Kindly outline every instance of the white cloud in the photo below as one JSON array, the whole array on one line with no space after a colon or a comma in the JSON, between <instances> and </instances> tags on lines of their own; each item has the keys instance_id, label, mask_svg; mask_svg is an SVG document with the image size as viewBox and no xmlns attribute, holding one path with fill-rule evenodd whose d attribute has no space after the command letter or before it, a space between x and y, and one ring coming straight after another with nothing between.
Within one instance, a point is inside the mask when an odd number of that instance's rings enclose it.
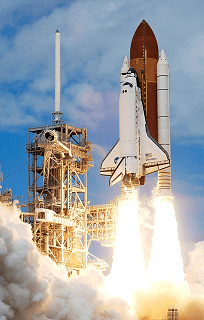
<instances>
[{"instance_id":1,"label":"white cloud","mask_svg":"<svg viewBox=\"0 0 204 320\"><path fill-rule=\"evenodd\" d=\"M40 99L42 94L46 95L54 92L54 31L58 25L61 33L61 53L62 93L67 86L72 90L73 84L78 85L81 81L84 85L91 86L93 91L88 91L81 101L82 108L87 110L87 106L92 107L95 98L97 106L101 105L105 92L115 91L119 95L119 75L124 55L128 54L132 36L139 22L145 17L154 31L160 46L164 47L170 63L171 79L172 127L177 136L203 136L202 121L203 112L202 98L203 58L202 54L203 50L202 17L201 13L197 12L198 20L188 20L188 15L195 15L195 10L190 1L184 7L184 2L171 4L167 3L160 6L157 1L150 2L130 1L126 4L122 1L103 1L79 0L70 2L66 5L56 6L56 1L54 0L47 6L43 4L43 10L40 15L37 1L30 2L29 7L36 9L31 23L25 23L17 30L12 39L4 37L1 41L1 46L6 54L6 45L8 50L17 50L0 58L1 68L0 81L5 87L4 91L9 92L14 85L14 94L22 91L31 93ZM2 10L10 14L20 8L22 19L28 15L28 7L24 0L17 5L3 3ZM85 125L92 125L93 121L103 121L105 114L99 107L98 116L92 114L91 121L83 110L75 109L79 116L74 118L75 122L82 117L86 117ZM41 110L46 110L47 106L42 103ZM85 102L85 98L90 100L89 104ZM22 82L18 89L18 81ZM71 102L65 97L66 102ZM74 112L69 113L74 117ZM185 12L185 16L179 14ZM89 96L93 93L93 97Z\"/></svg>"},{"instance_id":2,"label":"white cloud","mask_svg":"<svg viewBox=\"0 0 204 320\"><path fill-rule=\"evenodd\" d=\"M101 146L97 144L93 144L92 146L92 150L93 154L95 151L96 153L100 158L104 158L107 154L107 151Z\"/></svg>"},{"instance_id":3,"label":"white cloud","mask_svg":"<svg viewBox=\"0 0 204 320\"><path fill-rule=\"evenodd\" d=\"M66 101L62 101L62 104L68 106L67 109L65 107L64 110L65 114L68 114L72 121L81 125L87 126L93 130L97 128L100 122L113 115L115 110L117 110L117 94L114 92L102 92L96 89L92 86L88 84L77 84L66 88L65 92Z\"/></svg>"},{"instance_id":4,"label":"white cloud","mask_svg":"<svg viewBox=\"0 0 204 320\"><path fill-rule=\"evenodd\" d=\"M193 250L189 252L189 263L185 271L186 271L186 279L188 282L191 289L191 293L194 294L203 294L204 290L204 267L203 269L204 261L204 242L197 242L199 243L195 243L195 246Z\"/></svg>"}]
</instances>

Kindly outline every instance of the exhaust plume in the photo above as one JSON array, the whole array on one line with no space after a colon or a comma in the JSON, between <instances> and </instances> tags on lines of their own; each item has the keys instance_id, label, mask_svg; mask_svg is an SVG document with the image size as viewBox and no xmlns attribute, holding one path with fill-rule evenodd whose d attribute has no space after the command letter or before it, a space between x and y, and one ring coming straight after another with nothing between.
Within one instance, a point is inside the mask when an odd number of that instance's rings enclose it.
<instances>
[{"instance_id":1,"label":"exhaust plume","mask_svg":"<svg viewBox=\"0 0 204 320\"><path fill-rule=\"evenodd\" d=\"M108 294L117 295L123 298L130 303L132 303L132 296L135 289L143 286L145 273L145 268L143 256L143 252L141 248L140 238L140 234L138 216L138 195L134 193L129 194L129 199L119 201L118 223L117 228L112 268L111 272L106 281L105 289Z\"/></svg>"}]
</instances>

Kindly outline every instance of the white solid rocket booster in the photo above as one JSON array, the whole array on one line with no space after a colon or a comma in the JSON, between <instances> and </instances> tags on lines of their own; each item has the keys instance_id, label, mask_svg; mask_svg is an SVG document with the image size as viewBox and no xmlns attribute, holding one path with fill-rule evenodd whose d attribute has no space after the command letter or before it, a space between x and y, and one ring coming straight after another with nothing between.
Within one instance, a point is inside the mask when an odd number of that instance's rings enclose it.
<instances>
[{"instance_id":1,"label":"white solid rocket booster","mask_svg":"<svg viewBox=\"0 0 204 320\"><path fill-rule=\"evenodd\" d=\"M161 146L167 151L170 158L171 156L170 133L170 104L169 73L169 65L164 51L162 48L161 54L158 61L157 68L157 105L158 127L158 141ZM171 167L167 167L169 168L163 169L158 171L158 193L160 196L171 197L173 196L171 186Z\"/></svg>"}]
</instances>

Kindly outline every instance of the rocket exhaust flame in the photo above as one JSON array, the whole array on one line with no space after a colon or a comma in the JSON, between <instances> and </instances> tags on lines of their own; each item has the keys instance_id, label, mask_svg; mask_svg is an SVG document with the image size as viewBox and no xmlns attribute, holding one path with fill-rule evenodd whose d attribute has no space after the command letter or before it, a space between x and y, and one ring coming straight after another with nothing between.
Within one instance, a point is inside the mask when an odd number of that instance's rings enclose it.
<instances>
[{"instance_id":1,"label":"rocket exhaust flame","mask_svg":"<svg viewBox=\"0 0 204 320\"><path fill-rule=\"evenodd\" d=\"M112 269L110 274L107 278L106 290L110 293L121 296L131 303L134 291L140 289L148 288L152 283L169 282L176 286L184 283L183 261L181 256L180 245L178 238L177 225L175 214L172 202L163 197L156 198L156 212L151 254L146 274L144 265L143 252L141 246L139 226L138 215L138 195L131 191L128 195L124 192L119 203L119 208L118 223Z\"/></svg>"},{"instance_id":2,"label":"rocket exhaust flame","mask_svg":"<svg viewBox=\"0 0 204 320\"><path fill-rule=\"evenodd\" d=\"M145 285L143 289L135 292L134 301L135 313L143 318L143 317L147 317L147 319L155 319L166 318L167 310L170 306L176 307L180 311L183 306L190 297L189 287L187 282L184 279L183 261L181 255L180 244L178 238L177 224L173 204L170 197L169 199L162 197L157 197L155 202L156 210L151 252L145 280ZM191 319L187 317L186 319Z\"/></svg>"},{"instance_id":3,"label":"rocket exhaust flame","mask_svg":"<svg viewBox=\"0 0 204 320\"><path fill-rule=\"evenodd\" d=\"M156 212L154 228L154 232L152 242L151 256L150 257L147 273L147 278L151 281L170 281L176 284L184 281L183 261L181 256L180 245L178 238L177 224L174 210L173 203L164 199L161 197L156 197Z\"/></svg>"},{"instance_id":4,"label":"rocket exhaust flame","mask_svg":"<svg viewBox=\"0 0 204 320\"><path fill-rule=\"evenodd\" d=\"M182 305L187 304L187 301L191 299L188 283L184 279L183 261L181 255L180 244L178 238L177 224L173 205L171 198L159 197L156 198L156 211L151 253L146 273L145 269L140 237L138 215L138 196L132 189L122 193L122 198L119 203L119 211L118 224L112 269L110 274L107 278L105 284L105 291L111 296L118 296L124 298L130 305L132 314L133 312L138 320L138 316L145 319L155 319L166 318L167 309L172 306L178 308L182 313Z\"/></svg>"},{"instance_id":5,"label":"rocket exhaust flame","mask_svg":"<svg viewBox=\"0 0 204 320\"><path fill-rule=\"evenodd\" d=\"M156 198L156 210L154 232L152 242L152 250L146 274L141 246L138 217L138 199L133 190L122 194L123 199L120 202L117 234L114 255L114 259L111 274L107 277L106 284L106 290L109 294L122 297L131 305L131 312L135 314L136 318L141 317L141 319L157 319L166 318L166 314L169 306L177 307L184 314L181 305L189 304L185 301L191 300L188 283L184 281L183 261L181 256L180 245L178 238L177 225L173 204L171 200L163 197ZM184 319L191 319L187 317Z\"/></svg>"},{"instance_id":6,"label":"rocket exhaust flame","mask_svg":"<svg viewBox=\"0 0 204 320\"><path fill-rule=\"evenodd\" d=\"M144 262L143 257L143 252L141 248L140 237L139 225L138 218L138 196L136 192L130 192L123 195L123 200L119 200L118 227L117 225L116 241L115 245L112 269L110 274L107 278L105 289L109 294L114 295L120 296L130 303L131 303L133 293L136 288L141 288L144 282L145 270Z\"/></svg>"}]
</instances>

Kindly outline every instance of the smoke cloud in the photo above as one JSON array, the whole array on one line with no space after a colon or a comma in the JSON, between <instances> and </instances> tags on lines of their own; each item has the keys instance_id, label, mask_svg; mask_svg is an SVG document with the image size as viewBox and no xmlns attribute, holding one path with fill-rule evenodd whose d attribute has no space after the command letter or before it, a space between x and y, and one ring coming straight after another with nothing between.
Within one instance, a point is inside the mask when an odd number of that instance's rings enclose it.
<instances>
[{"instance_id":1,"label":"smoke cloud","mask_svg":"<svg viewBox=\"0 0 204 320\"><path fill-rule=\"evenodd\" d=\"M193 250L188 254L189 258L189 263L185 271L186 271L186 280L188 281L190 288L192 294L203 294L204 292L204 240L203 242L199 242L195 244L194 250Z\"/></svg>"},{"instance_id":2,"label":"smoke cloud","mask_svg":"<svg viewBox=\"0 0 204 320\"><path fill-rule=\"evenodd\" d=\"M12 319L17 320L104 320L108 319L117 320L150 319L161 319L166 316L168 308L178 308L180 319L185 320L204 320L204 297L203 293L204 285L204 242L200 242L196 244L194 250L189 253L189 263L186 269L186 280L180 283L174 283L165 281L154 281L144 284L144 287L136 290L134 294L132 311L136 316L131 315L128 303L118 297L108 298L103 290L105 278L101 272L94 269L85 271L81 276L67 279L67 273L65 268L61 266L57 266L49 257L40 255L32 241L32 234L30 225L21 222L19 218L20 211L15 207L9 208L0 204L0 320ZM125 272L120 276L125 278Z\"/></svg>"},{"instance_id":3,"label":"smoke cloud","mask_svg":"<svg viewBox=\"0 0 204 320\"><path fill-rule=\"evenodd\" d=\"M0 204L0 275L1 279L0 286L0 320L12 319L19 320L92 320L112 319L114 320L133 319L129 312L129 305L123 300L116 297L109 299L100 290L104 282L104 277L100 271L94 269L85 271L81 276L67 280L67 273L65 268L61 266L57 266L49 257L40 255L32 241L32 234L30 225L21 222L19 218L20 211L14 207L9 208Z\"/></svg>"}]
</instances>

